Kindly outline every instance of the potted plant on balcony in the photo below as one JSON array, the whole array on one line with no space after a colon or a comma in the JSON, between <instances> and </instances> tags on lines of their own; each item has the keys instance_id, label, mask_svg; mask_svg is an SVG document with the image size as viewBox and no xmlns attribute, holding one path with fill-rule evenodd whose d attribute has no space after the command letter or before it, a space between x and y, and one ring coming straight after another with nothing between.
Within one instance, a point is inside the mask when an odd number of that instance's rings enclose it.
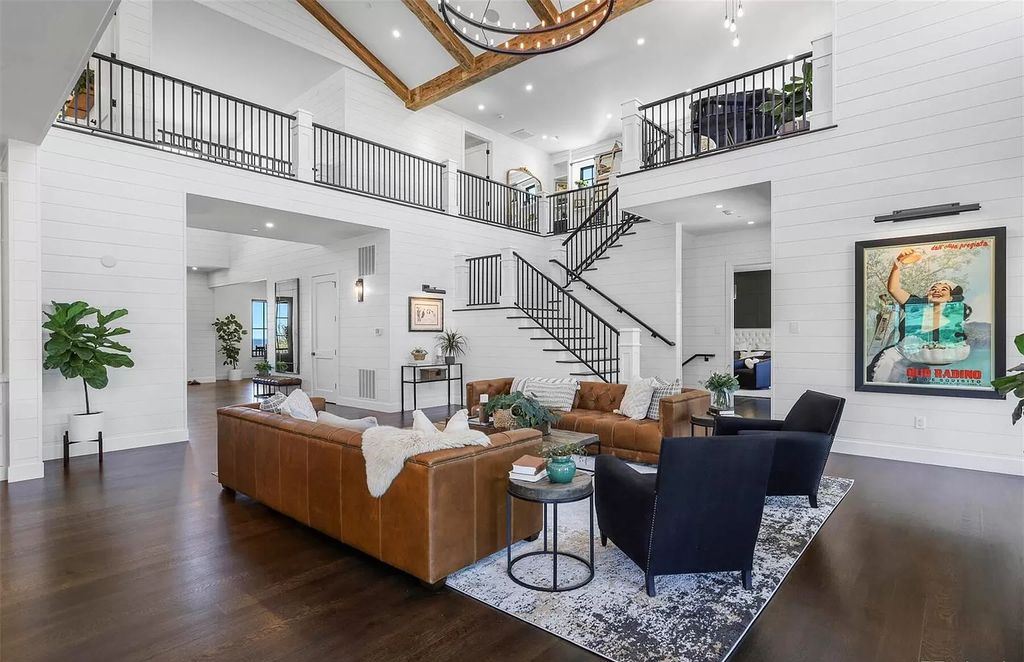
<instances>
[{"instance_id":1,"label":"potted plant on balcony","mask_svg":"<svg viewBox=\"0 0 1024 662\"><path fill-rule=\"evenodd\" d=\"M87 68L81 74L64 106L63 116L79 119L86 119L95 102L94 77L94 72Z\"/></svg>"},{"instance_id":2,"label":"potted plant on balcony","mask_svg":"<svg viewBox=\"0 0 1024 662\"><path fill-rule=\"evenodd\" d=\"M438 349L445 359L445 363L450 365L455 363L455 359L459 356L464 356L468 347L468 341L466 337L456 330L449 329L438 335L436 339Z\"/></svg>"},{"instance_id":3,"label":"potted plant on balcony","mask_svg":"<svg viewBox=\"0 0 1024 662\"><path fill-rule=\"evenodd\" d=\"M1011 415L1012 424L1016 424L1024 415L1024 361L1014 367L1007 370L1016 374L1004 376L996 379L991 382L996 391L1003 395L1013 392L1018 401ZM1024 355L1024 333L1015 337L1014 344L1019 352Z\"/></svg>"},{"instance_id":4,"label":"potted plant on balcony","mask_svg":"<svg viewBox=\"0 0 1024 662\"><path fill-rule=\"evenodd\" d=\"M239 381L241 377L241 371L238 367L240 352L240 345L242 337L248 333L242 326L234 314L229 314L224 319L218 318L211 324L215 329L220 346L220 350L224 358L223 365L230 366L228 377L229 381Z\"/></svg>"},{"instance_id":5,"label":"potted plant on balcony","mask_svg":"<svg viewBox=\"0 0 1024 662\"><path fill-rule=\"evenodd\" d=\"M712 410L718 412L731 411L733 408L733 393L739 389L739 382L735 376L731 374L715 372L711 374L703 384L706 389L711 392L713 396L712 403Z\"/></svg>"},{"instance_id":6,"label":"potted plant on balcony","mask_svg":"<svg viewBox=\"0 0 1024 662\"><path fill-rule=\"evenodd\" d=\"M71 303L52 302L53 313L43 311L47 319L41 326L51 334L44 346L45 358L43 364L44 369L58 369L66 379L82 378L85 398L85 412L70 415L67 439L72 442L99 440L103 427L103 412L91 411L89 399L89 388L102 389L108 385L107 368L134 367L134 362L129 356L130 348L112 339L130 333L126 328L108 326L112 322L128 314L124 308L105 314L81 300ZM97 319L94 326L85 320L93 316Z\"/></svg>"},{"instance_id":7,"label":"potted plant on balcony","mask_svg":"<svg viewBox=\"0 0 1024 662\"><path fill-rule=\"evenodd\" d=\"M778 136L809 129L810 125L805 116L812 110L813 74L813 66L811 62L804 62L802 69L802 77L795 75L790 78L790 82L783 85L781 90L770 90L771 98L759 106L758 110L763 113L771 114L775 120Z\"/></svg>"}]
</instances>

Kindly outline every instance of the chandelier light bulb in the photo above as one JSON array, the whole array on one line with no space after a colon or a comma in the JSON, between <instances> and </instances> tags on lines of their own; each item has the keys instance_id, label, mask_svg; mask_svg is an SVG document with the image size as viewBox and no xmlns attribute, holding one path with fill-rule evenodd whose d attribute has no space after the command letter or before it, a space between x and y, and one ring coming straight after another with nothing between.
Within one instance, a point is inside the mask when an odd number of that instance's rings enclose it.
<instances>
[{"instance_id":1,"label":"chandelier light bulb","mask_svg":"<svg viewBox=\"0 0 1024 662\"><path fill-rule=\"evenodd\" d=\"M739 4L738 8L736 13L737 17L743 17L744 15L744 10L742 4Z\"/></svg>"},{"instance_id":2,"label":"chandelier light bulb","mask_svg":"<svg viewBox=\"0 0 1024 662\"><path fill-rule=\"evenodd\" d=\"M723 21L723 27L724 29L728 29L730 25L730 21L727 15L726 15Z\"/></svg>"},{"instance_id":3,"label":"chandelier light bulb","mask_svg":"<svg viewBox=\"0 0 1024 662\"><path fill-rule=\"evenodd\" d=\"M737 35L732 39L732 44L734 47L738 47L740 43L740 39L738 35Z\"/></svg>"},{"instance_id":4,"label":"chandelier light bulb","mask_svg":"<svg viewBox=\"0 0 1024 662\"><path fill-rule=\"evenodd\" d=\"M737 28L737 27L734 20L730 24L729 28L730 32L736 32Z\"/></svg>"}]
</instances>

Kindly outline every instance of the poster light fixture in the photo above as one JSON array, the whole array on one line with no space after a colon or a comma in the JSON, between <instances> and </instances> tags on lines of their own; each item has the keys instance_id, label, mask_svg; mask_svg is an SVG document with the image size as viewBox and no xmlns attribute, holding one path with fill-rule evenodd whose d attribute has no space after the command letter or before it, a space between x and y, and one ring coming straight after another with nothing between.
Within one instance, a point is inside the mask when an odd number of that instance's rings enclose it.
<instances>
[{"instance_id":1,"label":"poster light fixture","mask_svg":"<svg viewBox=\"0 0 1024 662\"><path fill-rule=\"evenodd\" d=\"M981 210L980 203L973 203L963 204L956 202L946 204L936 205L900 210L895 210L890 214L874 217L874 223L893 222L899 222L955 215L965 212Z\"/></svg>"}]
</instances>

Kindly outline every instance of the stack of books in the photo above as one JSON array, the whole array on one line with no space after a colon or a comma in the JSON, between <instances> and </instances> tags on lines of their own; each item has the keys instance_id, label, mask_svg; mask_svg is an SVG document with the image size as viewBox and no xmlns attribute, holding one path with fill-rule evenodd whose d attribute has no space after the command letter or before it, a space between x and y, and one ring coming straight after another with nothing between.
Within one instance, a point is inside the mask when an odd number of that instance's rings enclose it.
<instances>
[{"instance_id":1,"label":"stack of books","mask_svg":"<svg viewBox=\"0 0 1024 662\"><path fill-rule=\"evenodd\" d=\"M735 416L735 411L732 409L720 409L713 406L709 408L708 413L712 416Z\"/></svg>"},{"instance_id":2,"label":"stack of books","mask_svg":"<svg viewBox=\"0 0 1024 662\"><path fill-rule=\"evenodd\" d=\"M524 455L514 462L509 473L509 478L521 481L536 482L541 480L547 477L546 462L541 458L529 455Z\"/></svg>"}]
</instances>

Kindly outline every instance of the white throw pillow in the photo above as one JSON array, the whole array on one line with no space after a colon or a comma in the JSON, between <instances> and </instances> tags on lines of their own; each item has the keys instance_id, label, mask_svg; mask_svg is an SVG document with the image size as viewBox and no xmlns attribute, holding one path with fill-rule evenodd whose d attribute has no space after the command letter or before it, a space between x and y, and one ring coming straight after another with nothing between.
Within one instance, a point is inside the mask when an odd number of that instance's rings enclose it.
<instances>
[{"instance_id":1,"label":"white throw pillow","mask_svg":"<svg viewBox=\"0 0 1024 662\"><path fill-rule=\"evenodd\" d=\"M647 417L657 381L654 377L632 381L628 384L621 403L616 412L633 420L641 420Z\"/></svg>"},{"instance_id":2,"label":"white throw pillow","mask_svg":"<svg viewBox=\"0 0 1024 662\"><path fill-rule=\"evenodd\" d=\"M413 420L412 429L427 435L432 435L440 433L435 425L427 417L422 411L417 409L413 413Z\"/></svg>"},{"instance_id":3,"label":"white throw pillow","mask_svg":"<svg viewBox=\"0 0 1024 662\"><path fill-rule=\"evenodd\" d=\"M468 419L468 409L462 409L450 418L445 427L444 432L450 432L470 430Z\"/></svg>"},{"instance_id":4,"label":"white throw pillow","mask_svg":"<svg viewBox=\"0 0 1024 662\"><path fill-rule=\"evenodd\" d=\"M749 369L753 369L756 364L760 362L760 358L747 358L744 361L744 365Z\"/></svg>"},{"instance_id":5,"label":"white throw pillow","mask_svg":"<svg viewBox=\"0 0 1024 662\"><path fill-rule=\"evenodd\" d=\"M322 424L358 432L362 432L378 425L377 419L372 416L356 419L349 419L335 415L326 411L318 412L317 421Z\"/></svg>"},{"instance_id":6,"label":"white throw pillow","mask_svg":"<svg viewBox=\"0 0 1024 662\"><path fill-rule=\"evenodd\" d=\"M654 420L660 420L660 403L662 398L680 393L682 389L681 383L677 380L671 383L667 383L662 380L658 379L655 387L647 414L647 418Z\"/></svg>"},{"instance_id":7,"label":"white throw pillow","mask_svg":"<svg viewBox=\"0 0 1024 662\"><path fill-rule=\"evenodd\" d=\"M555 410L567 412L571 410L579 385L577 380L569 378L541 378L529 377L527 378L514 378L511 388L511 392L521 392L525 395L534 398L541 406Z\"/></svg>"},{"instance_id":8,"label":"white throw pillow","mask_svg":"<svg viewBox=\"0 0 1024 662\"><path fill-rule=\"evenodd\" d=\"M281 405L281 413L285 414L297 419L315 422L317 421L317 413L308 395L299 388L291 392Z\"/></svg>"}]
</instances>

